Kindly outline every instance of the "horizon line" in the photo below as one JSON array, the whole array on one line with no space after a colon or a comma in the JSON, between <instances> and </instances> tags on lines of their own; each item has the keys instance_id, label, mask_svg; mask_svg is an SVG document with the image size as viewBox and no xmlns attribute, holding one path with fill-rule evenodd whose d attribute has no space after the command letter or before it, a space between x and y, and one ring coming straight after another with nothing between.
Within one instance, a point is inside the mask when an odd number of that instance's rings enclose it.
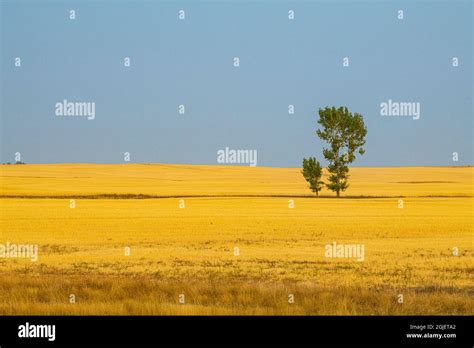
<instances>
[{"instance_id":1,"label":"horizon line","mask_svg":"<svg viewBox=\"0 0 474 348\"><path fill-rule=\"evenodd\" d=\"M254 166L246 165L216 164L202 164L180 163L171 163L149 162L134 162L112 163L83 162L65 162L43 163L11 163L7 162L5 163L1 163L2 166L11 166L34 165L165 165L188 166L199 166L222 167L230 167L234 168L238 167L261 168L290 169L296 169L301 167L268 166ZM430 168L428 167L447 168L466 168L473 167L473 164L465 164L461 165L392 165L370 166L360 166L356 165L348 167L350 168L393 168L416 167L423 167Z\"/></svg>"}]
</instances>

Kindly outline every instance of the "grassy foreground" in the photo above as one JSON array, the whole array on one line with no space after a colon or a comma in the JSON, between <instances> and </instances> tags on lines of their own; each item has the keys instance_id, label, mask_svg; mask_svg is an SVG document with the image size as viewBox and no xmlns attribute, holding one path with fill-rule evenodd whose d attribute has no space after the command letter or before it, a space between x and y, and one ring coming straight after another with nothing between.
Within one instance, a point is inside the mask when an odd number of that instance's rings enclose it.
<instances>
[{"instance_id":1,"label":"grassy foreground","mask_svg":"<svg viewBox=\"0 0 474 348\"><path fill-rule=\"evenodd\" d=\"M0 314L261 314L473 314L474 296L472 237L473 229L473 168L353 168L351 186L342 199L311 198L298 169L162 165L72 165L29 165L1 166L0 243L39 244L38 262L19 258L0 258ZM364 261L353 258L329 258L325 256L325 245L333 243L365 245ZM75 295L75 303L70 303L70 294Z\"/></svg>"}]
</instances>

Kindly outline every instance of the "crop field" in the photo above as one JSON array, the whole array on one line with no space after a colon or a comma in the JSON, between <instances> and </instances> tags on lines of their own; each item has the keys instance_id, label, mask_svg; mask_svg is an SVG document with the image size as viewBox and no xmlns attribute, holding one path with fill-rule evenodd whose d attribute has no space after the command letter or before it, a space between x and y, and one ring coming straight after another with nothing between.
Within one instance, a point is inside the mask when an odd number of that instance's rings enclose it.
<instances>
[{"instance_id":1,"label":"crop field","mask_svg":"<svg viewBox=\"0 0 474 348\"><path fill-rule=\"evenodd\" d=\"M111 165L78 164L27 165L1 165L0 218L0 244L38 245L37 258L0 255L0 315L36 314L203 315L391 315L474 314L473 197L473 167L457 167L351 168L350 186L341 199L325 189L318 198L311 194L298 168L275 168L144 164ZM327 254L332 245L355 245L363 247L363 254L338 256Z\"/></svg>"}]
</instances>

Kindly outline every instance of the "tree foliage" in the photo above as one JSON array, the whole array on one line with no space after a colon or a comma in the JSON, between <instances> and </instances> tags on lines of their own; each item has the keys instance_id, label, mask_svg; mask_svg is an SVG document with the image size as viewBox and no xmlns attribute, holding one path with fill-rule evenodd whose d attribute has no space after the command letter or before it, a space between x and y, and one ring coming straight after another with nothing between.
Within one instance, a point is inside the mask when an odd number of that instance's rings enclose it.
<instances>
[{"instance_id":1,"label":"tree foliage","mask_svg":"<svg viewBox=\"0 0 474 348\"><path fill-rule=\"evenodd\" d=\"M356 158L356 153L363 155L365 151L362 146L365 144L365 138L367 131L362 115L355 113L353 114L348 111L347 107L327 107L323 109L319 109L319 118L318 122L322 129L318 129L316 133L320 138L328 143L329 147L323 149L323 155L328 162L329 182L326 186L331 190L336 192L339 198L340 192L346 190L348 186L349 169L348 164L352 163Z\"/></svg>"},{"instance_id":2,"label":"tree foliage","mask_svg":"<svg viewBox=\"0 0 474 348\"><path fill-rule=\"evenodd\" d=\"M322 168L319 162L313 157L309 157L308 159L304 158L303 161L303 168L301 172L305 179L309 184L310 189L318 196L321 189L324 183L320 180L322 175Z\"/></svg>"}]
</instances>

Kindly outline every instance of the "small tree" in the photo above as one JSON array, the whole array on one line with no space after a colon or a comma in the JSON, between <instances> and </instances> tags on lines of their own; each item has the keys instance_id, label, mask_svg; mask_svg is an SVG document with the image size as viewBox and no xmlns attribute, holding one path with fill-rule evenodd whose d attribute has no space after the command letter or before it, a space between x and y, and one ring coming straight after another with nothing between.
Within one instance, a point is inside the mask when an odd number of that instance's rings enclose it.
<instances>
[{"instance_id":1,"label":"small tree","mask_svg":"<svg viewBox=\"0 0 474 348\"><path fill-rule=\"evenodd\" d=\"M327 107L324 109L320 109L319 114L320 118L318 122L323 128L317 130L317 135L329 144L329 148L323 148L323 155L329 161L328 170L330 174L328 179L330 183L325 185L331 190L336 192L339 198L340 192L348 189L348 173L349 171L348 164L354 161L356 152L363 155L365 151L362 147L365 143L365 137L367 132L362 115L355 113L353 115L348 111L347 107L331 108Z\"/></svg>"},{"instance_id":2,"label":"small tree","mask_svg":"<svg viewBox=\"0 0 474 348\"><path fill-rule=\"evenodd\" d=\"M308 159L304 158L303 161L303 168L301 172L305 179L309 184L310 189L318 196L321 189L325 182L320 181L322 174L322 168L319 162L313 157L309 157Z\"/></svg>"}]
</instances>

